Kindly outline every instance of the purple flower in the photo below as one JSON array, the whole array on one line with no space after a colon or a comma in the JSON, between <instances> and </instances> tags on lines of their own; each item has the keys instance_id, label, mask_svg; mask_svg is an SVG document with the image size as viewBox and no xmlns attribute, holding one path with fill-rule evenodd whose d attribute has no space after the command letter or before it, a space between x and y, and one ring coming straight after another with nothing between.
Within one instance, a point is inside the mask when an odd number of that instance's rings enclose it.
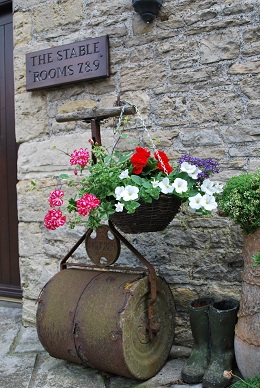
<instances>
[{"instance_id":1,"label":"purple flower","mask_svg":"<svg viewBox=\"0 0 260 388\"><path fill-rule=\"evenodd\" d=\"M219 172L219 166L218 162L210 158L206 159L196 158L197 157L192 157L189 155L184 155L179 159L178 164L180 164L184 162L187 162L198 167L201 171L198 175L198 181L202 181L207 178L211 175Z\"/></svg>"}]
</instances>

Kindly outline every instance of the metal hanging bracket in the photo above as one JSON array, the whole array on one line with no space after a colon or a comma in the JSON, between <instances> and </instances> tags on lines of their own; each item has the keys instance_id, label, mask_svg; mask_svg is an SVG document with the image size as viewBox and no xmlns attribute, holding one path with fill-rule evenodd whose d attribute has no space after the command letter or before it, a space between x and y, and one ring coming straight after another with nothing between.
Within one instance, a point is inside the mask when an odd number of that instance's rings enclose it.
<instances>
[{"instance_id":1,"label":"metal hanging bracket","mask_svg":"<svg viewBox=\"0 0 260 388\"><path fill-rule=\"evenodd\" d=\"M120 96L118 96L115 107L111 108L98 108L88 109L83 111L57 115L56 122L83 121L91 124L92 139L96 144L101 145L100 122L105 119L125 115L132 115L138 113L136 106L129 105L124 101L120 101ZM160 324L156 321L154 311L154 305L157 299L156 280L156 275L154 267L142 256L140 252L129 243L115 228L113 224L109 221L109 225L110 229L115 236L124 243L129 250L138 257L139 260L145 265L148 270L148 274L150 286L150 297L148 305L149 333L150 338L152 339L154 335L160 331ZM82 264L66 263L67 261L92 230L89 230L84 234L63 259L60 264L60 271L71 265L74 266L85 267L90 268L91 266ZM105 265L101 265L99 268L106 267ZM95 162L95 158L92 154L93 161ZM121 270L127 270L124 266ZM117 269L121 269L118 266Z\"/></svg>"}]
</instances>

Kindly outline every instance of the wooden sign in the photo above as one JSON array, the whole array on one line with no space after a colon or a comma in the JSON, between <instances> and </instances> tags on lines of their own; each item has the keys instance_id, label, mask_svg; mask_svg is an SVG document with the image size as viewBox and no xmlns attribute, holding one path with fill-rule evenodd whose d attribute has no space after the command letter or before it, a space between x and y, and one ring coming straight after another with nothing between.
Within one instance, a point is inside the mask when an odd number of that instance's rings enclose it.
<instances>
[{"instance_id":1,"label":"wooden sign","mask_svg":"<svg viewBox=\"0 0 260 388\"><path fill-rule=\"evenodd\" d=\"M99 37L87 39L82 41L38 51L26 54L26 87L27 91L45 88L88 80L101 78L105 78L109 76L109 60L108 35Z\"/></svg>"}]
</instances>

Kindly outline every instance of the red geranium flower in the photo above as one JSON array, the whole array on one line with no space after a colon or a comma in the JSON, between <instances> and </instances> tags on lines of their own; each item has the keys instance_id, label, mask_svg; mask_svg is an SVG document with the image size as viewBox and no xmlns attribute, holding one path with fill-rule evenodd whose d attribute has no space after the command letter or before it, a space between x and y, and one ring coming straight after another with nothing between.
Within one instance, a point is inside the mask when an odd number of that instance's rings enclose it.
<instances>
[{"instance_id":1,"label":"red geranium flower","mask_svg":"<svg viewBox=\"0 0 260 388\"><path fill-rule=\"evenodd\" d=\"M169 160L168 156L162 151L158 151L158 150L154 152L154 155L155 159L156 159L160 161L160 158L163 162L167 163Z\"/></svg>"},{"instance_id":2,"label":"red geranium flower","mask_svg":"<svg viewBox=\"0 0 260 388\"><path fill-rule=\"evenodd\" d=\"M85 167L88 162L90 155L88 149L85 149L81 148L78 150L74 150L72 154L70 154L71 159L70 160L70 164L73 165L79 165L83 168Z\"/></svg>"},{"instance_id":3,"label":"red geranium flower","mask_svg":"<svg viewBox=\"0 0 260 388\"><path fill-rule=\"evenodd\" d=\"M136 153L131 156L130 160L133 166L134 166L133 171L134 174L140 174L147 163L150 156L150 152L145 148L137 147L136 149Z\"/></svg>"},{"instance_id":4,"label":"red geranium flower","mask_svg":"<svg viewBox=\"0 0 260 388\"><path fill-rule=\"evenodd\" d=\"M169 161L169 159L167 155L162 151L156 151L154 152L154 156L158 161L158 163L157 168L165 173L169 174L169 173L173 171L173 170L172 166L168 163Z\"/></svg>"},{"instance_id":5,"label":"red geranium flower","mask_svg":"<svg viewBox=\"0 0 260 388\"><path fill-rule=\"evenodd\" d=\"M166 171L167 173L168 174L173 171L173 169L171 165L169 163L162 161L162 163L160 162L158 162L157 168L165 173Z\"/></svg>"},{"instance_id":6,"label":"red geranium flower","mask_svg":"<svg viewBox=\"0 0 260 388\"><path fill-rule=\"evenodd\" d=\"M147 159L148 158L150 157L150 150L149 152L146 148L140 147L136 147L136 153L145 155Z\"/></svg>"},{"instance_id":7,"label":"red geranium flower","mask_svg":"<svg viewBox=\"0 0 260 388\"><path fill-rule=\"evenodd\" d=\"M64 216L63 215L61 211L59 210L51 209L53 210L49 210L44 219L44 224L47 229L54 230L61 226L63 226L66 221L66 217Z\"/></svg>"},{"instance_id":8,"label":"red geranium flower","mask_svg":"<svg viewBox=\"0 0 260 388\"><path fill-rule=\"evenodd\" d=\"M100 201L98 198L91 194L84 194L83 197L76 201L76 204L78 213L84 216L88 215L93 208L96 208L100 206Z\"/></svg>"},{"instance_id":9,"label":"red geranium flower","mask_svg":"<svg viewBox=\"0 0 260 388\"><path fill-rule=\"evenodd\" d=\"M58 207L62 205L63 204L63 200L61 199L64 195L64 192L60 190L54 190L50 195L49 200L50 206L53 207Z\"/></svg>"}]
</instances>

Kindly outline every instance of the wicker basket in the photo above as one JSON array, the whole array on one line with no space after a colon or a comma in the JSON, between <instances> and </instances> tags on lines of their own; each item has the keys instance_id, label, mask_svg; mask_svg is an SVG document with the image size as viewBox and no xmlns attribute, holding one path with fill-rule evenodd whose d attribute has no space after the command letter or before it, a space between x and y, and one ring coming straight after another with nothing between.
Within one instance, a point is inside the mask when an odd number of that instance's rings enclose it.
<instances>
[{"instance_id":1,"label":"wicker basket","mask_svg":"<svg viewBox=\"0 0 260 388\"><path fill-rule=\"evenodd\" d=\"M147 232L154 232L164 230L173 219L178 212L181 204L181 199L173 195L169 195L161 194L158 200L153 200L152 203L142 203L136 210L134 214L128 214L125 210L114 214L110 217L110 221L124 233L128 233L135 234Z\"/></svg>"}]
</instances>

